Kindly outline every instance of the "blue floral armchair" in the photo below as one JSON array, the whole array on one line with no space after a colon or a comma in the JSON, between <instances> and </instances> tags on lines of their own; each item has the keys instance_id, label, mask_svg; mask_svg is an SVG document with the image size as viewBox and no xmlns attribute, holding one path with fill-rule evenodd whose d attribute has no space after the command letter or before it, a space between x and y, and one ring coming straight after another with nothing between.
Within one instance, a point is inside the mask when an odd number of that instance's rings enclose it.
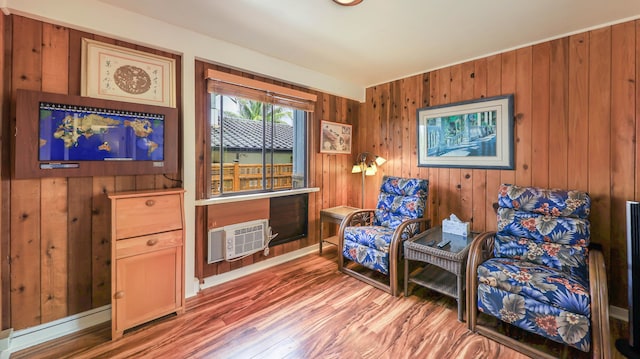
<instances>
[{"instance_id":1,"label":"blue floral armchair","mask_svg":"<svg viewBox=\"0 0 640 359\"><path fill-rule=\"evenodd\" d=\"M607 281L603 257L600 251L589 249L590 237L590 223L588 219L591 201L586 192L501 185L498 196L497 222L497 232L485 232L476 238L470 248L467 271L467 316L469 329L489 337L533 357L544 357L549 355L479 323L478 312L488 314L512 325L560 343L591 353L593 357L606 358L610 357L610 347L608 313Z\"/></svg>"},{"instance_id":2,"label":"blue floral armchair","mask_svg":"<svg viewBox=\"0 0 640 359\"><path fill-rule=\"evenodd\" d=\"M415 179L386 176L383 179L376 209L366 209L353 212L342 221L338 235L339 239L338 248L342 248L342 253L339 257L339 271L355 277L390 293L395 297L398 293L399 274L403 272L398 269L398 265L403 262L399 260L401 253L403 241L428 228L429 220L422 218L424 214L428 192L428 179ZM373 276L363 273L362 267L375 271L387 277L388 282L379 281Z\"/></svg>"}]
</instances>

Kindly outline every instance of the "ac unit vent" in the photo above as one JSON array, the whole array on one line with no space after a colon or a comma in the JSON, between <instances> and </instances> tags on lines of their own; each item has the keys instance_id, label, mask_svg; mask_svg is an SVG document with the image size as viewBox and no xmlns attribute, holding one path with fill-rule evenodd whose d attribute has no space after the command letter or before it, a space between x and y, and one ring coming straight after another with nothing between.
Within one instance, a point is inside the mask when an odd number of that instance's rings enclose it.
<instances>
[{"instance_id":1,"label":"ac unit vent","mask_svg":"<svg viewBox=\"0 0 640 359\"><path fill-rule=\"evenodd\" d=\"M266 232L268 229L268 220L264 219L265 220L259 220L241 223L236 225L224 226L226 242L225 249L225 259L228 260L236 258L245 255L254 253L264 249L267 242L266 239Z\"/></svg>"}]
</instances>

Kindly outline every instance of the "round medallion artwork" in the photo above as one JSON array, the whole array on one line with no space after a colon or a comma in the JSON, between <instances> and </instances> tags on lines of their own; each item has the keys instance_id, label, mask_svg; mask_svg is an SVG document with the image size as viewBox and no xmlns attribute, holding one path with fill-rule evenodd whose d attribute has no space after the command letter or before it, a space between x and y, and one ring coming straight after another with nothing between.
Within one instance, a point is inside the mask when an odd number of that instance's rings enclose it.
<instances>
[{"instance_id":1,"label":"round medallion artwork","mask_svg":"<svg viewBox=\"0 0 640 359\"><path fill-rule=\"evenodd\" d=\"M138 67L130 65L126 65L118 68L114 74L114 79L117 86L123 91L130 94L138 95L147 92L151 86L151 77L146 71Z\"/></svg>"}]
</instances>

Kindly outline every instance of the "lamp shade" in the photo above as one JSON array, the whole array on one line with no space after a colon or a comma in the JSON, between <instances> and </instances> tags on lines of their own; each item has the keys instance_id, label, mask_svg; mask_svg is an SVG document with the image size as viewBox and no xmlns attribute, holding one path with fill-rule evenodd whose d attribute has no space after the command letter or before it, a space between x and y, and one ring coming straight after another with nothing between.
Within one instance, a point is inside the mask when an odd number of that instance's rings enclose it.
<instances>
[{"instance_id":1,"label":"lamp shade","mask_svg":"<svg viewBox=\"0 0 640 359\"><path fill-rule=\"evenodd\" d=\"M384 159L384 158L380 156L376 156L375 161L375 163L379 166L383 165L386 161L386 159Z\"/></svg>"},{"instance_id":2,"label":"lamp shade","mask_svg":"<svg viewBox=\"0 0 640 359\"><path fill-rule=\"evenodd\" d=\"M375 163L371 163L373 164L371 165L366 168L365 175L367 176L371 176L375 175L377 171L377 167L376 167Z\"/></svg>"},{"instance_id":3,"label":"lamp shade","mask_svg":"<svg viewBox=\"0 0 640 359\"><path fill-rule=\"evenodd\" d=\"M360 164L354 164L352 168L351 173L360 173L362 172L362 168Z\"/></svg>"}]
</instances>

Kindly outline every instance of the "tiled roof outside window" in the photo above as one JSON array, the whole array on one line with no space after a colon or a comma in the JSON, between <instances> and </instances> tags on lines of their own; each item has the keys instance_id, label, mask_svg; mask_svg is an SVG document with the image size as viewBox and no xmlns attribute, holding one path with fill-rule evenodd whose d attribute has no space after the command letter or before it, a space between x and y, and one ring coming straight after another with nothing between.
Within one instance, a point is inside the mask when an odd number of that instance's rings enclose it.
<instances>
[{"instance_id":1,"label":"tiled roof outside window","mask_svg":"<svg viewBox=\"0 0 640 359\"><path fill-rule=\"evenodd\" d=\"M262 149L262 121L230 118L224 118L223 122L225 149L235 149L258 150ZM282 151L292 151L293 147L293 127L285 123L276 123L274 127L275 132L274 141L274 149ZM218 147L220 144L220 126L211 126L211 139L212 147Z\"/></svg>"}]
</instances>

